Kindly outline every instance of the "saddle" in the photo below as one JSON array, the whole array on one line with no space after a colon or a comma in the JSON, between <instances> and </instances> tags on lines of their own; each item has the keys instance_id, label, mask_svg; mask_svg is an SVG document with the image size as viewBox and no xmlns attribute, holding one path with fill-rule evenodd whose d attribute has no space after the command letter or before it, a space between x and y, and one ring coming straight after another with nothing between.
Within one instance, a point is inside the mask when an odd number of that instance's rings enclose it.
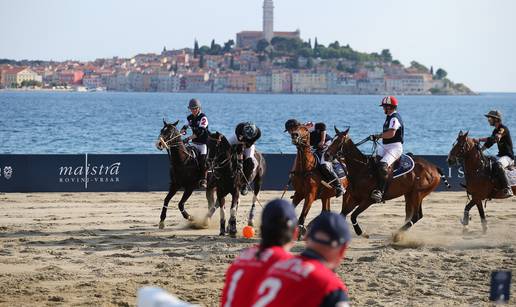
<instances>
[{"instance_id":1,"label":"saddle","mask_svg":"<svg viewBox=\"0 0 516 307\"><path fill-rule=\"evenodd\" d=\"M186 146L185 145L186 149L188 155L189 154L191 158L197 161L199 160L196 158L200 156L199 150L197 148L190 144L185 144Z\"/></svg>"},{"instance_id":2,"label":"saddle","mask_svg":"<svg viewBox=\"0 0 516 307\"><path fill-rule=\"evenodd\" d=\"M347 176L347 169L345 165L335 159L331 162L331 163L334 171L337 175L339 179L341 179ZM320 164L320 159L318 155L314 153L313 154L314 156L317 161L317 164Z\"/></svg>"},{"instance_id":3,"label":"saddle","mask_svg":"<svg viewBox=\"0 0 516 307\"><path fill-rule=\"evenodd\" d=\"M402 154L400 158L393 163L392 168L392 177L393 179L404 175L410 172L414 169L415 163L411 156L410 155Z\"/></svg>"}]
</instances>

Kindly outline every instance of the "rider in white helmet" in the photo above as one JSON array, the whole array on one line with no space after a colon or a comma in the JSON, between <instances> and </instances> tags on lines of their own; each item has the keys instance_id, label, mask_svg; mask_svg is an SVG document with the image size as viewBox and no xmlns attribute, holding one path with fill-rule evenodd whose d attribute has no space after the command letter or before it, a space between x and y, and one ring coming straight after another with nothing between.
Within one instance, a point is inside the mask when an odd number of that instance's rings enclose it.
<instances>
[{"instance_id":1,"label":"rider in white helmet","mask_svg":"<svg viewBox=\"0 0 516 307\"><path fill-rule=\"evenodd\" d=\"M261 137L261 131L254 123L250 122L244 122L238 124L235 129L235 133L228 140L231 145L243 145L243 158L239 166L243 171L246 178L247 179L251 178L253 172L258 163L255 156L255 144L257 140ZM242 195L247 195L247 184L243 184L241 191Z\"/></svg>"}]
</instances>

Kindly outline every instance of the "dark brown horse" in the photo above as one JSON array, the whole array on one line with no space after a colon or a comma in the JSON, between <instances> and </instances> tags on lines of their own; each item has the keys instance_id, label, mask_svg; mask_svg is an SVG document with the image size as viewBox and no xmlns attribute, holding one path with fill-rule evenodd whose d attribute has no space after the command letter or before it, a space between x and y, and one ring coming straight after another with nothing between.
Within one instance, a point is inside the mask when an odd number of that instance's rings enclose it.
<instances>
[{"instance_id":1,"label":"dark brown horse","mask_svg":"<svg viewBox=\"0 0 516 307\"><path fill-rule=\"evenodd\" d=\"M177 128L178 120L174 123L168 123L163 119L164 125L160 132L156 147L160 150L166 149L170 163L170 181L168 194L166 195L160 217L159 228L163 230L169 202L179 189L184 188L184 192L178 204L178 208L185 219L191 220L191 216L187 212L184 206L186 202L194 190L199 187L198 183L200 178L200 169L192 147L187 147L182 140L180 131Z\"/></svg>"},{"instance_id":2,"label":"dark brown horse","mask_svg":"<svg viewBox=\"0 0 516 307\"><path fill-rule=\"evenodd\" d=\"M469 212L472 207L476 205L480 216L483 232L486 233L487 229L487 222L482 204L484 200L497 199L503 199L504 197L501 189L497 188L497 186L491 175L490 162L488 158L483 153L479 146L470 138L468 138L468 132L464 133L460 131L456 141L451 150L448 156L448 164L451 165L463 164L466 183L466 188L468 195L471 195L471 199L465 207L463 216L461 223L466 227L469 223L470 217ZM516 193L516 187L512 186L513 193Z\"/></svg>"},{"instance_id":3,"label":"dark brown horse","mask_svg":"<svg viewBox=\"0 0 516 307\"><path fill-rule=\"evenodd\" d=\"M300 238L306 231L304 224L306 217L314 201L321 198L323 211L330 211L330 204L331 198L336 196L335 190L327 184L324 184L320 173L317 167L317 160L311 149L310 142L310 134L307 127L301 125L291 133L292 144L296 145L297 151L295 168L292 180L292 185L295 191L292 200L295 207L304 199L303 209L298 220ZM341 178L342 187L347 187L347 178ZM349 196L346 192L343 198L343 203L349 200Z\"/></svg>"},{"instance_id":4,"label":"dark brown horse","mask_svg":"<svg viewBox=\"0 0 516 307\"><path fill-rule=\"evenodd\" d=\"M348 135L349 129L343 132L341 132L335 127L336 135L333 142L326 152L327 160L333 159L335 157L340 157L345 159L348 172L349 187L348 189L354 202L348 202L348 206L343 206L342 214L345 216L352 212L351 217L351 221L356 234L368 238L368 235L364 233L358 223L357 218L360 214L373 204L373 200L370 197L371 192L376 186L376 181L373 172L374 163L373 159L363 154L353 142ZM424 198L437 188L443 176L442 171L436 166L421 158L414 158L415 165L413 170L402 176L390 180L384 199L389 200L404 195L406 204L405 209L406 216L404 225L399 229L398 234L403 231L407 230L423 217L422 206L422 202Z\"/></svg>"},{"instance_id":5,"label":"dark brown horse","mask_svg":"<svg viewBox=\"0 0 516 307\"><path fill-rule=\"evenodd\" d=\"M247 179L244 175L243 167L239 160L239 156L241 148L237 146L231 146L225 136L217 132L209 136L208 141L208 154L207 158L208 168L210 172L208 184L208 188L216 192L216 201L215 201L213 192L207 193L209 208L205 223L206 225L217 208L220 207L220 235L226 235L225 202L225 198L229 193L232 198L230 212L230 218L228 222L228 232L231 237L236 237L237 229L237 224L236 215L239 204L239 197L242 186L253 183L253 200L250 212L248 216L248 224L252 225L257 198L260 191L265 170L265 160L260 152L255 151L255 157L258 164L255 169L253 174Z\"/></svg>"}]
</instances>

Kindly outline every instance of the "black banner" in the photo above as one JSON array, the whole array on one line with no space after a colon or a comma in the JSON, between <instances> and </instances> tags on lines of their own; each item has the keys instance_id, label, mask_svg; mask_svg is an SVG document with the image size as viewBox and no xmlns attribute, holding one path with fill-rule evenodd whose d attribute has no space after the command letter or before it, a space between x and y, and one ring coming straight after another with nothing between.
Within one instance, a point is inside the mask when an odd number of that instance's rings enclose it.
<instances>
[{"instance_id":1,"label":"black banner","mask_svg":"<svg viewBox=\"0 0 516 307\"><path fill-rule=\"evenodd\" d=\"M0 192L107 192L126 191L130 192L147 191L164 191L168 189L169 179L169 162L166 154L81 154L77 155L0 155ZM264 154L267 164L267 170L263 186L263 190L283 190L288 179L288 173L296 156L292 154ZM459 183L464 181L464 172L460 169L447 167L446 156L421 156L439 166L448 177L453 191L463 190ZM440 185L438 190L445 190L444 185Z\"/></svg>"}]
</instances>

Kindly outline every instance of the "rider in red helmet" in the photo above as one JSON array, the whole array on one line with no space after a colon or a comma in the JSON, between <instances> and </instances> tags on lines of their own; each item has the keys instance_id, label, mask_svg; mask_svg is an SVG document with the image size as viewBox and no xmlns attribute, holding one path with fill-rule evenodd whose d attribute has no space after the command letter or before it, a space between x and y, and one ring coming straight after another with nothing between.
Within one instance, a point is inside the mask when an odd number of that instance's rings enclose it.
<instances>
[{"instance_id":1,"label":"rider in red helmet","mask_svg":"<svg viewBox=\"0 0 516 307\"><path fill-rule=\"evenodd\" d=\"M388 178L391 165L400 158L403 152L404 132L404 125L401 117L397 111L398 101L395 96L387 96L382 99L380 106L384 108L383 109L386 115L386 119L383 126L383 132L378 134L370 135L371 139L374 140L382 139L382 143L377 150L377 155L382 158L378 161L377 168L377 188L371 192L371 199L377 203L382 202L385 192Z\"/></svg>"}]
</instances>

